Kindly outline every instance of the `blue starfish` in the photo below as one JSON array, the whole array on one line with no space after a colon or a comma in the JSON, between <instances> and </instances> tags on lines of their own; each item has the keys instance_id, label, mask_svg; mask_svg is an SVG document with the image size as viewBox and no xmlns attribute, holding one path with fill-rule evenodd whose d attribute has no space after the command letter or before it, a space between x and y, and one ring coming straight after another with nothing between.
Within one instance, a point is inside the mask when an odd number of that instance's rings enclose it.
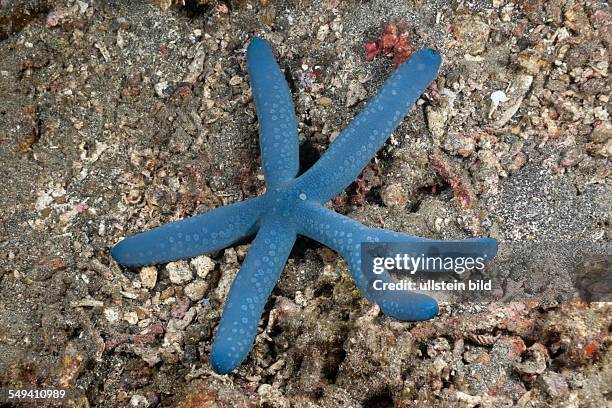
<instances>
[{"instance_id":1,"label":"blue starfish","mask_svg":"<svg viewBox=\"0 0 612 408\"><path fill-rule=\"evenodd\" d=\"M112 250L112 257L122 265L133 266L162 263L218 251L250 235L257 234L227 297L210 357L214 371L226 374L241 364L252 348L262 311L283 269L298 234L312 238L335 250L347 260L355 283L365 297L378 305L385 314L403 320L423 320L431 318L438 313L438 302L425 294L403 291L378 291L373 289L370 278L361 272L361 242L398 242L411 243L436 242L382 229L370 228L324 207L324 203L351 184L411 108L418 97L434 79L441 62L440 54L430 49L420 50L398 68L368 105L350 124L311 168L297 178L299 158L296 118L289 88L269 46L261 38L254 38L248 47L247 62L259 122L260 146L267 191L264 195L231 205L221 207L202 215L164 225L121 241ZM495 254L497 244L491 238L466 240L480 242L489 254ZM393 279L387 272L375 278L392 283Z\"/></svg>"}]
</instances>

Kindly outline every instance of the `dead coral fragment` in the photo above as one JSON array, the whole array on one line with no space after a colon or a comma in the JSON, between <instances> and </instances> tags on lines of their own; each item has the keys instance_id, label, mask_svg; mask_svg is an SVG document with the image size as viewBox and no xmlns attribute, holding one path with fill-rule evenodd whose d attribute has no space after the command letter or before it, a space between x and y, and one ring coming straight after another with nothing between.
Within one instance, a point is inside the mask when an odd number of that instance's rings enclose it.
<instances>
[{"instance_id":1,"label":"dead coral fragment","mask_svg":"<svg viewBox=\"0 0 612 408\"><path fill-rule=\"evenodd\" d=\"M36 107L32 105L27 105L22 107L21 112L20 134L17 143L17 151L22 154L28 153L32 150L35 143L39 140L41 135L40 128L41 124L37 112Z\"/></svg>"},{"instance_id":2,"label":"dead coral fragment","mask_svg":"<svg viewBox=\"0 0 612 408\"><path fill-rule=\"evenodd\" d=\"M445 181L449 183L453 191L453 194L460 208L467 209L472 208L475 200L475 196L469 183L466 176L451 163L445 155L438 151L430 156L430 163Z\"/></svg>"},{"instance_id":3,"label":"dead coral fragment","mask_svg":"<svg viewBox=\"0 0 612 408\"><path fill-rule=\"evenodd\" d=\"M21 32L24 29L34 20L48 11L48 5L46 1L38 0L37 1L23 2L17 2L11 7L0 1L0 41L7 39L10 35Z\"/></svg>"},{"instance_id":4,"label":"dead coral fragment","mask_svg":"<svg viewBox=\"0 0 612 408\"><path fill-rule=\"evenodd\" d=\"M466 219L466 227L473 233L477 235L481 234L481 223L476 201L476 193L467 175L454 163L450 159L450 158L439 150L437 150L429 156L429 162L436 171L451 188L458 207L464 212Z\"/></svg>"},{"instance_id":5,"label":"dead coral fragment","mask_svg":"<svg viewBox=\"0 0 612 408\"><path fill-rule=\"evenodd\" d=\"M468 333L465 337L469 340L478 345L485 346L491 346L501 337L501 333L494 336L481 334L472 333Z\"/></svg>"},{"instance_id":6,"label":"dead coral fragment","mask_svg":"<svg viewBox=\"0 0 612 408\"><path fill-rule=\"evenodd\" d=\"M488 24L482 20L479 16L473 15L459 15L454 21L451 27L451 30L458 43L468 47L470 55L478 55L485 51L490 32L490 28Z\"/></svg>"}]
</instances>

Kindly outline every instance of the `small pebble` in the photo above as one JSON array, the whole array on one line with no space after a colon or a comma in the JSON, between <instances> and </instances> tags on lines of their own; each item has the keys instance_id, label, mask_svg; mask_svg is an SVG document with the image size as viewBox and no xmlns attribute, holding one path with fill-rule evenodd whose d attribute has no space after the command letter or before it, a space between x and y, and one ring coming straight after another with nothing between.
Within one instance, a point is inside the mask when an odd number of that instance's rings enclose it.
<instances>
[{"instance_id":1,"label":"small pebble","mask_svg":"<svg viewBox=\"0 0 612 408\"><path fill-rule=\"evenodd\" d=\"M224 262L227 264L232 264L236 265L238 264L238 260L236 251L232 248L229 248L224 251Z\"/></svg>"},{"instance_id":2,"label":"small pebble","mask_svg":"<svg viewBox=\"0 0 612 408\"><path fill-rule=\"evenodd\" d=\"M193 279L193 274L186 261L178 261L169 263L166 267L169 273L169 277L171 282L178 285L186 283Z\"/></svg>"},{"instance_id":3,"label":"small pebble","mask_svg":"<svg viewBox=\"0 0 612 408\"><path fill-rule=\"evenodd\" d=\"M136 394L137 395L133 395L130 399L130 405L134 407L144 407L148 406L148 402L146 398L144 396Z\"/></svg>"},{"instance_id":4,"label":"small pebble","mask_svg":"<svg viewBox=\"0 0 612 408\"><path fill-rule=\"evenodd\" d=\"M224 301L231 286L231 284L238 273L239 268L227 268L222 271L222 274L216 289L214 291L214 297L220 301Z\"/></svg>"},{"instance_id":5,"label":"small pebble","mask_svg":"<svg viewBox=\"0 0 612 408\"><path fill-rule=\"evenodd\" d=\"M188 284L185 288L184 292L187 297L193 301L198 301L202 299L206 293L208 289L208 282L198 279Z\"/></svg>"},{"instance_id":6,"label":"small pebble","mask_svg":"<svg viewBox=\"0 0 612 408\"><path fill-rule=\"evenodd\" d=\"M118 310L114 308L108 308L104 309L104 315L107 321L111 323L117 322L120 318L120 314Z\"/></svg>"},{"instance_id":7,"label":"small pebble","mask_svg":"<svg viewBox=\"0 0 612 408\"><path fill-rule=\"evenodd\" d=\"M569 392L567 383L565 379L559 374L555 372L547 372L542 375L541 379L545 390L552 398L559 398L567 396Z\"/></svg>"},{"instance_id":8,"label":"small pebble","mask_svg":"<svg viewBox=\"0 0 612 408\"><path fill-rule=\"evenodd\" d=\"M332 99L328 97L321 97L318 101L321 106L328 106L332 104Z\"/></svg>"},{"instance_id":9,"label":"small pebble","mask_svg":"<svg viewBox=\"0 0 612 408\"><path fill-rule=\"evenodd\" d=\"M237 75L235 76L234 76L230 79L229 84L232 86L236 86L242 83L243 82L243 78Z\"/></svg>"},{"instance_id":10,"label":"small pebble","mask_svg":"<svg viewBox=\"0 0 612 408\"><path fill-rule=\"evenodd\" d=\"M124 314L124 320L133 325L137 324L139 319L138 318L137 312L133 311L132 312L128 312Z\"/></svg>"},{"instance_id":11,"label":"small pebble","mask_svg":"<svg viewBox=\"0 0 612 408\"><path fill-rule=\"evenodd\" d=\"M142 268L140 272L140 279L143 287L149 289L154 288L157 280L157 268L154 266L148 266Z\"/></svg>"},{"instance_id":12,"label":"small pebble","mask_svg":"<svg viewBox=\"0 0 612 408\"><path fill-rule=\"evenodd\" d=\"M174 289L173 287L169 287L162 291L160 295L160 300L163 301L164 301L168 299L173 296L174 296Z\"/></svg>"},{"instance_id":13,"label":"small pebble","mask_svg":"<svg viewBox=\"0 0 612 408\"><path fill-rule=\"evenodd\" d=\"M473 55L477 55L481 53L485 50L490 33L490 26L477 15L463 14L459 14L453 23L451 29L458 43L466 47L469 53Z\"/></svg>"},{"instance_id":14,"label":"small pebble","mask_svg":"<svg viewBox=\"0 0 612 408\"><path fill-rule=\"evenodd\" d=\"M319 28L316 36L318 41L324 41L327 36L328 35L330 30L329 25L325 24L320 27Z\"/></svg>"},{"instance_id":15,"label":"small pebble","mask_svg":"<svg viewBox=\"0 0 612 408\"><path fill-rule=\"evenodd\" d=\"M408 198L406 193L402 185L398 183L394 183L383 188L381 193L381 197L386 207L393 208L404 208L408 202Z\"/></svg>"},{"instance_id":16,"label":"small pebble","mask_svg":"<svg viewBox=\"0 0 612 408\"><path fill-rule=\"evenodd\" d=\"M203 279L215 268L215 262L209 257L205 255L201 255L190 260L191 266L195 269L197 276Z\"/></svg>"},{"instance_id":17,"label":"small pebble","mask_svg":"<svg viewBox=\"0 0 612 408\"><path fill-rule=\"evenodd\" d=\"M161 98L165 98L171 96L175 88L175 86L171 84L167 81L163 81L156 84L155 83L154 89L157 96Z\"/></svg>"},{"instance_id":18,"label":"small pebble","mask_svg":"<svg viewBox=\"0 0 612 408\"><path fill-rule=\"evenodd\" d=\"M498 91L494 91L490 96L491 100L495 103L502 103L508 101L508 98L504 91L496 90Z\"/></svg>"}]
</instances>

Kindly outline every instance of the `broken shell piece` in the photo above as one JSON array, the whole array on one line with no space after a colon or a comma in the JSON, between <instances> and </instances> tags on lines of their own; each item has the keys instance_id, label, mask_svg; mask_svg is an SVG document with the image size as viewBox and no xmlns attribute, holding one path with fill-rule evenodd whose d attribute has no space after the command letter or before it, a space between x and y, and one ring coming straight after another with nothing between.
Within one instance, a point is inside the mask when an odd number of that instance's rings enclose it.
<instances>
[{"instance_id":1,"label":"broken shell piece","mask_svg":"<svg viewBox=\"0 0 612 408\"><path fill-rule=\"evenodd\" d=\"M500 103L508 102L508 98L505 92L503 91L497 90L499 91L494 91L490 96L492 102L488 117L491 118L495 110L496 110Z\"/></svg>"}]
</instances>

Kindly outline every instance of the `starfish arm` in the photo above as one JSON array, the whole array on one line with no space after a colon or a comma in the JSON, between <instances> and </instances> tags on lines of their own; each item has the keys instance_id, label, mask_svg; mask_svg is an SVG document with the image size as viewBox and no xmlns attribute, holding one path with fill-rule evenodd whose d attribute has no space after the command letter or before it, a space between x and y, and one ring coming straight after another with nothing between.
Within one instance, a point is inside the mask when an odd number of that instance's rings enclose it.
<instances>
[{"instance_id":1,"label":"starfish arm","mask_svg":"<svg viewBox=\"0 0 612 408\"><path fill-rule=\"evenodd\" d=\"M350 248L348 253L345 257L354 276L360 274L353 279L360 282L359 287L364 296L379 305L384 313L400 320L417 321L433 318L438 312L438 304L433 298L425 294L412 291L396 290L376 290L385 284L396 281L386 272L379 275L363 272L361 245ZM454 243L473 243L478 245L468 247L466 251L456 252L450 251L443 251L444 259L450 258L454 260L459 258L484 256L485 262L490 261L497 251L497 244L495 240L490 238L472 238L461 240L434 240L422 238L378 228L368 228L367 233L362 238L362 242L408 243L414 244L414 250L424 257L439 257L441 254L439 245L447 246ZM439 268L433 267L426 270L430 272L442 272L441 264ZM378 280L378 285L373 284Z\"/></svg>"},{"instance_id":2,"label":"starfish arm","mask_svg":"<svg viewBox=\"0 0 612 408\"><path fill-rule=\"evenodd\" d=\"M415 102L435 77L441 62L440 56L435 50L425 49L412 55L410 59L401 65L385 83L377 95L370 101L366 107L349 125L330 146L323 156L305 173L300 178L298 182L301 189L311 198L323 204L351 184L375 154L380 149L391 133L396 128Z\"/></svg>"},{"instance_id":3,"label":"starfish arm","mask_svg":"<svg viewBox=\"0 0 612 408\"><path fill-rule=\"evenodd\" d=\"M226 300L222 316L211 352L211 365L217 373L223 374L228 373L241 364L252 348L259 321L265 305L283 269L296 238L295 232L285 227L279 218L266 220L262 225L244 261L242 266L231 287Z\"/></svg>"},{"instance_id":4,"label":"starfish arm","mask_svg":"<svg viewBox=\"0 0 612 408\"><path fill-rule=\"evenodd\" d=\"M259 217L263 210L264 201L262 197L257 198L218 208L204 214L160 226L149 231L124 239L114 246L111 252L112 257L119 263L126 266L134 266L163 263L195 256L220 250L245 237L253 234L256 230Z\"/></svg>"},{"instance_id":5,"label":"starfish arm","mask_svg":"<svg viewBox=\"0 0 612 408\"><path fill-rule=\"evenodd\" d=\"M367 276L362 273L361 262L361 244L367 242L388 242L421 243L425 242L436 243L450 241L438 241L425 239L382 229L369 228L356 221L311 202L303 205L300 210L300 226L298 232L318 241L335 250L346 259L356 284L362 294L369 300L378 304L384 313L402 320L425 320L431 318L437 314L438 308L437 302L428 295L410 291L383 291L375 290L373 283L375 279L379 280L383 283L395 282L393 278L386 271L379 275ZM487 255L490 260L496 251L496 241L488 238L477 238L462 241L475 241L481 244L481 248Z\"/></svg>"},{"instance_id":6,"label":"starfish arm","mask_svg":"<svg viewBox=\"0 0 612 408\"><path fill-rule=\"evenodd\" d=\"M335 250L346 260L356 285L365 298L379 305L385 314L399 319L412 321L430 319L438 313L438 304L432 297L423 294L414 292L404 292L396 294L373 290L372 283L361 271L361 242L375 242L377 230L367 227L356 221L327 209L317 204L310 203L303 206L299 233L314 239ZM393 282L393 278L386 272L384 273L376 277L385 282ZM419 238L405 235L408 242L421 240Z\"/></svg>"},{"instance_id":7,"label":"starfish arm","mask_svg":"<svg viewBox=\"0 0 612 408\"><path fill-rule=\"evenodd\" d=\"M257 112L259 124L259 137L261 154L266 183L270 188L274 188L294 178L299 170L299 150L297 134L297 123L290 91L284 76L275 60L272 50L264 40L254 37L247 50L247 65Z\"/></svg>"}]
</instances>

